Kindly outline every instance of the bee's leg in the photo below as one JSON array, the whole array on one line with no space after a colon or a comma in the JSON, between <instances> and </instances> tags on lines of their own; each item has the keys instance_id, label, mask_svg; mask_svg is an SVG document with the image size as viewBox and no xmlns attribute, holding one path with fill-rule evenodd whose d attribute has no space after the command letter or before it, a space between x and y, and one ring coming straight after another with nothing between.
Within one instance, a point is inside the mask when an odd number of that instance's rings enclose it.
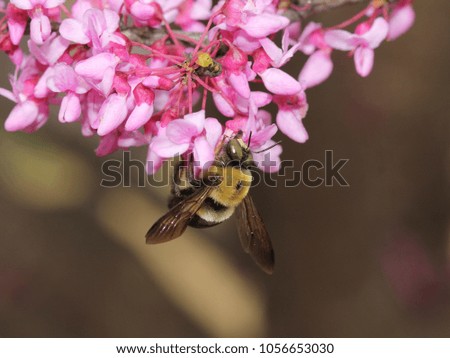
<instances>
[{"instance_id":1,"label":"bee's leg","mask_svg":"<svg viewBox=\"0 0 450 358\"><path fill-rule=\"evenodd\" d=\"M173 176L171 176L172 180L171 185L171 193L172 197L180 197L181 194L179 189L185 187L186 176L187 162L181 157L177 157L173 162Z\"/></svg>"},{"instance_id":2,"label":"bee's leg","mask_svg":"<svg viewBox=\"0 0 450 358\"><path fill-rule=\"evenodd\" d=\"M180 185L181 181L182 171L182 169L186 164L184 160L180 158L177 158L175 164L174 162L174 167L173 184L178 185Z\"/></svg>"},{"instance_id":3,"label":"bee's leg","mask_svg":"<svg viewBox=\"0 0 450 358\"><path fill-rule=\"evenodd\" d=\"M201 183L201 180L195 178L194 169L194 161L193 154L191 153L187 167L187 179L189 183L195 187L199 187Z\"/></svg>"}]
</instances>

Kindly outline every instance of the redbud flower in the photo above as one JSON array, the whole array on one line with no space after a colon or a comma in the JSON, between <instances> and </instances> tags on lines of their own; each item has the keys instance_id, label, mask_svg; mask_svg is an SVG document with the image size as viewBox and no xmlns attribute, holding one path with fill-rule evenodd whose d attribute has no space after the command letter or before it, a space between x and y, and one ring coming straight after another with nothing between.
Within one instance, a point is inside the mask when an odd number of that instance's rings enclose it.
<instances>
[{"instance_id":1,"label":"redbud flower","mask_svg":"<svg viewBox=\"0 0 450 358\"><path fill-rule=\"evenodd\" d=\"M281 67L288 62L299 48L302 43L298 42L293 46L289 49L289 32L287 28L284 32L282 40L282 48L277 47L273 41L268 38L261 39L260 42L265 51L271 60L271 65L277 68Z\"/></svg>"},{"instance_id":2,"label":"redbud flower","mask_svg":"<svg viewBox=\"0 0 450 358\"><path fill-rule=\"evenodd\" d=\"M277 95L273 97L273 101L277 104L279 109L277 114L276 121L279 129L287 136L293 140L300 143L304 143L309 137L303 125L302 120L306 115L308 109L308 105L306 101L306 95L302 90L295 94L286 96Z\"/></svg>"},{"instance_id":3,"label":"redbud flower","mask_svg":"<svg viewBox=\"0 0 450 358\"><path fill-rule=\"evenodd\" d=\"M120 19L118 14L112 10L106 9L102 11L98 9L88 9L83 15L82 20L70 19L66 19L61 23L60 32L62 37L75 43L83 44L92 43L93 48L100 50L107 46L110 41L123 45L126 43L123 38L115 34L115 32L118 28Z\"/></svg>"},{"instance_id":4,"label":"redbud flower","mask_svg":"<svg viewBox=\"0 0 450 358\"><path fill-rule=\"evenodd\" d=\"M60 122L74 122L80 117L81 113L80 97L79 96L85 93L89 90L89 85L79 76L75 72L72 67L62 63L60 63L52 68L52 71L46 82L48 88L54 92L66 92L67 94L62 100L58 118Z\"/></svg>"},{"instance_id":5,"label":"redbud flower","mask_svg":"<svg viewBox=\"0 0 450 358\"><path fill-rule=\"evenodd\" d=\"M298 41L299 47L302 52L308 55L310 55L299 74L298 80L305 89L315 86L325 81L331 74L333 70L333 63L331 59L332 48L325 42L324 35L324 31L321 25L311 21L304 29Z\"/></svg>"},{"instance_id":6,"label":"redbud flower","mask_svg":"<svg viewBox=\"0 0 450 358\"><path fill-rule=\"evenodd\" d=\"M53 12L50 10L55 9L65 2L65 0L11 0L11 3L19 9L27 10L31 17L30 30L30 36L33 42L37 44L41 44L50 36L51 30L49 15L54 18L59 16L59 11Z\"/></svg>"},{"instance_id":7,"label":"redbud flower","mask_svg":"<svg viewBox=\"0 0 450 358\"><path fill-rule=\"evenodd\" d=\"M300 83L291 76L285 72L276 68L270 68L261 73L260 75L266 88L271 92L275 94L284 95L292 95L297 93L302 90Z\"/></svg>"},{"instance_id":8,"label":"redbud flower","mask_svg":"<svg viewBox=\"0 0 450 358\"><path fill-rule=\"evenodd\" d=\"M206 168L207 163L211 164L214 159L214 150L223 132L222 127L217 119L213 118L205 118L205 110L186 115L182 118L171 121L165 128L160 127L157 134L151 141L150 147L158 157L167 159L185 153L190 149L194 154L194 160L200 169Z\"/></svg>"},{"instance_id":9,"label":"redbud flower","mask_svg":"<svg viewBox=\"0 0 450 358\"><path fill-rule=\"evenodd\" d=\"M9 31L9 35L12 43L15 45L19 44L24 34L27 24L28 17L27 12L23 10L18 8L10 3L7 7L7 13L6 11L7 18L7 22Z\"/></svg>"},{"instance_id":10,"label":"redbud flower","mask_svg":"<svg viewBox=\"0 0 450 358\"><path fill-rule=\"evenodd\" d=\"M120 149L144 145L148 146L148 172L153 173L167 160L177 155L187 158L193 157L198 164L194 173L198 174L211 163L225 134L230 138L241 131L261 170L272 172L279 169L282 149L272 138L279 131L300 144L309 139L303 121L308 109L305 90L326 80L333 70L331 55L333 49L348 51L353 55L357 72L366 77L373 67L374 50L385 39L393 40L409 29L415 19L410 0L371 2L366 9L340 24L328 29L317 23L287 15L285 6L278 0L220 0L214 7L212 0L109 0L105 1L76 0L70 8L63 6L64 0L12 0L0 13L0 47L17 67L11 80L12 90L0 89L0 94L16 103L4 124L6 130L31 132L41 127L47 121L50 105L57 106L59 122L79 122L83 136L99 136L96 155L106 155ZM296 56L308 56L302 69L297 70L298 78L287 72L286 66ZM279 108L274 122L265 108L272 102ZM220 118L209 117L207 111L211 97ZM357 25L354 34L344 30L352 24Z\"/></svg>"},{"instance_id":11,"label":"redbud flower","mask_svg":"<svg viewBox=\"0 0 450 358\"><path fill-rule=\"evenodd\" d=\"M318 85L326 80L331 74L333 70L333 63L330 57L330 51L322 50L318 50L311 55L306 62L303 67L299 75L298 79L304 89L306 89Z\"/></svg>"},{"instance_id":12,"label":"redbud flower","mask_svg":"<svg viewBox=\"0 0 450 358\"><path fill-rule=\"evenodd\" d=\"M325 32L325 40L332 48L344 51L352 51L354 55L354 59L356 70L360 76L365 77L369 75L372 69L374 60L374 51L386 37L388 33L389 27L388 23L382 18L376 18L369 30L361 34L353 34L344 30L333 30Z\"/></svg>"},{"instance_id":13,"label":"redbud flower","mask_svg":"<svg viewBox=\"0 0 450 358\"><path fill-rule=\"evenodd\" d=\"M17 103L7 118L4 125L7 131L17 131L21 130L27 132L31 132L40 128L47 120L49 111L47 101L43 99L35 98L34 91L40 72L34 59L28 56L22 63L21 67L16 70L16 74L11 80L12 92L4 89L0 89L0 94Z\"/></svg>"},{"instance_id":14,"label":"redbud flower","mask_svg":"<svg viewBox=\"0 0 450 358\"><path fill-rule=\"evenodd\" d=\"M401 5L396 7L392 12L388 21L389 23L389 30L388 34L387 39L391 41L396 39L402 35L409 30L412 26L415 20L415 13L413 7L408 3L405 5Z\"/></svg>"}]
</instances>

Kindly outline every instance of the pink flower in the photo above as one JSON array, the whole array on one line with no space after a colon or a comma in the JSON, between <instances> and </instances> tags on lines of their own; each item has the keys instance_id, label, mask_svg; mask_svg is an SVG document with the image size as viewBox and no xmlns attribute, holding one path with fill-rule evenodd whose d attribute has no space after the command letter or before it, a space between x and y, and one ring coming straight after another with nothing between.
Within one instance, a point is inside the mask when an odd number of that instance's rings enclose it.
<instances>
[{"instance_id":1,"label":"pink flower","mask_svg":"<svg viewBox=\"0 0 450 358\"><path fill-rule=\"evenodd\" d=\"M107 96L111 90L114 81L115 69L120 60L118 57L111 53L100 53L100 54L90 57L77 63L74 68L77 74L83 77L84 80L93 87L97 89L103 94Z\"/></svg>"},{"instance_id":2,"label":"pink flower","mask_svg":"<svg viewBox=\"0 0 450 358\"><path fill-rule=\"evenodd\" d=\"M207 20L211 17L211 12L212 0L199 0L192 2L185 2L185 5L182 7L180 12L177 16L175 22L178 25L185 31L203 32L205 27L201 20Z\"/></svg>"},{"instance_id":3,"label":"pink flower","mask_svg":"<svg viewBox=\"0 0 450 358\"><path fill-rule=\"evenodd\" d=\"M305 89L315 86L325 81L331 74L333 70L333 64L331 58L331 54L332 50L325 41L324 36L324 31L319 23L310 22L302 32L298 41L302 52L310 56L304 65L298 77L299 81Z\"/></svg>"},{"instance_id":4,"label":"pink flower","mask_svg":"<svg viewBox=\"0 0 450 358\"><path fill-rule=\"evenodd\" d=\"M223 7L223 16L221 20L225 26L221 27L224 29L231 30L236 27L241 28L248 35L253 38L258 39L264 38L285 28L289 24L289 20L287 17L276 14L271 1L258 1L228 0Z\"/></svg>"},{"instance_id":5,"label":"pink flower","mask_svg":"<svg viewBox=\"0 0 450 358\"><path fill-rule=\"evenodd\" d=\"M378 17L373 23L369 30L361 34L353 34L344 30L330 30L325 33L325 40L332 48L344 51L353 51L356 70L360 76L365 77L369 75L372 69L374 60L374 51L387 36L389 28L388 24L385 19Z\"/></svg>"},{"instance_id":6,"label":"pink flower","mask_svg":"<svg viewBox=\"0 0 450 358\"><path fill-rule=\"evenodd\" d=\"M327 30L317 23L289 18L284 2L269 0L76 0L67 7L63 6L64 0L12 0L3 11L0 35L0 47L17 67L11 81L12 91L0 89L0 94L16 103L5 123L6 130L32 131L40 127L47 120L50 104L58 108L60 122L80 121L83 136L100 136L97 155L104 155L129 146L148 145L149 173L157 170L165 160L179 154L186 158L192 155L197 162L196 175L214 160L216 146L223 134L222 124L216 118L209 118L205 112L212 97L216 108L225 117L222 121L231 136L242 130L258 165L265 171L277 171L280 165L281 146L275 144L273 137L278 129L296 142L304 143L309 137L302 123L308 108L304 90L325 81L333 70L331 55L333 49L348 51L354 57L357 73L367 77L373 66L374 50L385 39L395 39L409 29L415 19L410 0L375 2L333 29L357 25L354 33L342 30ZM297 78L284 68L297 54L308 57ZM279 107L275 124L264 108L273 102ZM31 38L25 42L22 37L27 30ZM163 38L154 40L161 33Z\"/></svg>"},{"instance_id":7,"label":"pink flower","mask_svg":"<svg viewBox=\"0 0 450 358\"><path fill-rule=\"evenodd\" d=\"M317 48L321 48L328 47L323 38L323 32L322 25L314 22L309 22L303 30L298 40L300 44L300 49L304 54L311 55Z\"/></svg>"},{"instance_id":8,"label":"pink flower","mask_svg":"<svg viewBox=\"0 0 450 358\"><path fill-rule=\"evenodd\" d=\"M128 110L126 104L126 95L114 93L109 95L103 104L99 111L96 123L98 125L97 130L98 135L103 136L110 133L118 127L126 118L128 114Z\"/></svg>"},{"instance_id":9,"label":"pink flower","mask_svg":"<svg viewBox=\"0 0 450 358\"><path fill-rule=\"evenodd\" d=\"M292 95L297 93L302 90L300 83L291 76L285 72L279 69L275 68L270 68L261 73L260 75L266 88L271 92L275 94L284 95Z\"/></svg>"},{"instance_id":10,"label":"pink flower","mask_svg":"<svg viewBox=\"0 0 450 358\"><path fill-rule=\"evenodd\" d=\"M19 9L28 10L29 14L31 18L30 29L30 34L31 40L37 44L41 44L49 37L51 33L51 29L50 20L48 16L52 15L55 16L55 13L50 13L52 9L57 8L66 1L64 0L11 0L11 3Z\"/></svg>"},{"instance_id":11,"label":"pink flower","mask_svg":"<svg viewBox=\"0 0 450 358\"><path fill-rule=\"evenodd\" d=\"M44 41L42 45L38 46L34 41L28 41L28 47L31 53L41 64L46 65L53 65L57 62L67 49L69 46L69 41L59 36L55 33L53 33Z\"/></svg>"},{"instance_id":12,"label":"pink flower","mask_svg":"<svg viewBox=\"0 0 450 358\"><path fill-rule=\"evenodd\" d=\"M134 108L131 112L126 122L125 127L126 131L133 131L139 128L149 121L153 113L154 107L154 102L155 94L151 89L146 87L142 84L138 84L133 91L133 96L135 104L136 104Z\"/></svg>"},{"instance_id":13,"label":"pink flower","mask_svg":"<svg viewBox=\"0 0 450 358\"><path fill-rule=\"evenodd\" d=\"M47 86L54 92L66 92L67 94L62 100L58 118L60 122L74 122L80 117L81 113L80 95L84 94L91 88L80 76L76 74L73 68L63 63L58 63L53 69L52 73L47 80Z\"/></svg>"},{"instance_id":14,"label":"pink flower","mask_svg":"<svg viewBox=\"0 0 450 358\"><path fill-rule=\"evenodd\" d=\"M330 57L330 52L328 51L318 50L311 55L306 62L303 67L299 75L298 79L302 86L306 89L317 85L325 81L331 74L333 70L333 63Z\"/></svg>"},{"instance_id":15,"label":"pink flower","mask_svg":"<svg viewBox=\"0 0 450 358\"><path fill-rule=\"evenodd\" d=\"M390 15L388 22L389 22L389 30L387 38L389 41L393 41L402 35L409 30L412 26L415 20L415 13L413 8L410 3L405 5L396 7Z\"/></svg>"},{"instance_id":16,"label":"pink flower","mask_svg":"<svg viewBox=\"0 0 450 358\"><path fill-rule=\"evenodd\" d=\"M268 38L260 39L260 42L265 51L270 58L272 66L278 68L286 64L300 47L302 43L298 42L293 46L289 49L289 32L287 28L284 32L282 40L282 48L280 49L273 41Z\"/></svg>"},{"instance_id":17,"label":"pink flower","mask_svg":"<svg viewBox=\"0 0 450 358\"><path fill-rule=\"evenodd\" d=\"M151 140L150 148L158 158L169 158L189 152L194 153L194 160L197 166L197 170L205 170L213 161L215 157L214 150L222 134L222 127L218 120L214 118L205 118L205 113L203 109L201 111L186 115L182 118L173 120L164 128L159 128L157 135Z\"/></svg>"},{"instance_id":18,"label":"pink flower","mask_svg":"<svg viewBox=\"0 0 450 358\"><path fill-rule=\"evenodd\" d=\"M249 70L247 72L248 56L236 47L231 47L221 61L224 72L223 78L227 80L227 81L238 95L247 98L250 96L250 89L249 80L254 79L254 75L253 71Z\"/></svg>"},{"instance_id":19,"label":"pink flower","mask_svg":"<svg viewBox=\"0 0 450 358\"><path fill-rule=\"evenodd\" d=\"M299 91L296 95L285 96L275 95L272 100L277 104L279 108L276 119L277 125L281 132L296 142L303 143L309 138L305 128L302 123L302 119L307 115L308 106L305 93L303 91Z\"/></svg>"},{"instance_id":20,"label":"pink flower","mask_svg":"<svg viewBox=\"0 0 450 358\"><path fill-rule=\"evenodd\" d=\"M26 29L28 18L27 12L11 4L8 4L6 13L7 19L7 23L10 37L11 41L14 45L18 45L20 42Z\"/></svg>"},{"instance_id":21,"label":"pink flower","mask_svg":"<svg viewBox=\"0 0 450 358\"><path fill-rule=\"evenodd\" d=\"M18 70L16 70L16 76L11 80L12 92L4 89L0 89L0 94L16 103L16 105L10 113L5 122L4 126L7 131L19 131L32 132L44 125L49 116L48 101L34 97L34 91L40 72L36 65L36 61L32 58L28 56L23 62Z\"/></svg>"},{"instance_id":22,"label":"pink flower","mask_svg":"<svg viewBox=\"0 0 450 358\"><path fill-rule=\"evenodd\" d=\"M101 10L93 8L86 11L83 16L82 20L72 19L66 19L61 23L60 30L61 35L66 39L76 43L83 44L92 43L93 48L100 50L106 47L111 41L121 45L125 45L125 42L123 38L115 34L115 32L118 28L120 19L117 13L108 9Z\"/></svg>"},{"instance_id":23,"label":"pink flower","mask_svg":"<svg viewBox=\"0 0 450 358\"><path fill-rule=\"evenodd\" d=\"M279 15L265 13L258 15L249 17L245 24L241 25L244 31L251 36L257 38L263 38L284 28L289 24L289 18Z\"/></svg>"}]
</instances>

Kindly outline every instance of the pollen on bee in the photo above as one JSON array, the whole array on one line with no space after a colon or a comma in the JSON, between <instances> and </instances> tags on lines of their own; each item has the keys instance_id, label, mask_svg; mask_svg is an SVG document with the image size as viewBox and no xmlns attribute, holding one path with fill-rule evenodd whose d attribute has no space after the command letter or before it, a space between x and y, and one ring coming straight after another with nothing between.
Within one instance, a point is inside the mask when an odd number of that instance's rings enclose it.
<instances>
[{"instance_id":1,"label":"pollen on bee","mask_svg":"<svg viewBox=\"0 0 450 358\"><path fill-rule=\"evenodd\" d=\"M212 65L213 64L213 60L209 54L205 52L199 52L197 59L195 62L195 63L201 67L206 68Z\"/></svg>"},{"instance_id":2,"label":"pollen on bee","mask_svg":"<svg viewBox=\"0 0 450 358\"><path fill-rule=\"evenodd\" d=\"M378 8L384 6L387 2L387 0L372 0L372 5L374 8Z\"/></svg>"}]
</instances>

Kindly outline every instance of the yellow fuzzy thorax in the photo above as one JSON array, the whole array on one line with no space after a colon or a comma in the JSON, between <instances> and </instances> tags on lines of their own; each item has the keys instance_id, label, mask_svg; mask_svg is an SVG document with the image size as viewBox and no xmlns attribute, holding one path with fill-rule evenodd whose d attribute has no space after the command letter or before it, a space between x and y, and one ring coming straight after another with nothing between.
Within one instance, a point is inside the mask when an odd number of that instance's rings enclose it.
<instances>
[{"instance_id":1,"label":"yellow fuzzy thorax","mask_svg":"<svg viewBox=\"0 0 450 358\"><path fill-rule=\"evenodd\" d=\"M213 61L209 53L201 52L198 54L197 60L195 61L197 65L198 65L201 67L206 68L212 65L213 63Z\"/></svg>"},{"instance_id":2,"label":"yellow fuzzy thorax","mask_svg":"<svg viewBox=\"0 0 450 358\"><path fill-rule=\"evenodd\" d=\"M249 192L252 180L252 176L249 170L240 168L213 166L209 167L208 173L212 175L218 175L223 178L221 182L211 194L210 197L219 203L227 207L235 207L239 205Z\"/></svg>"}]
</instances>

